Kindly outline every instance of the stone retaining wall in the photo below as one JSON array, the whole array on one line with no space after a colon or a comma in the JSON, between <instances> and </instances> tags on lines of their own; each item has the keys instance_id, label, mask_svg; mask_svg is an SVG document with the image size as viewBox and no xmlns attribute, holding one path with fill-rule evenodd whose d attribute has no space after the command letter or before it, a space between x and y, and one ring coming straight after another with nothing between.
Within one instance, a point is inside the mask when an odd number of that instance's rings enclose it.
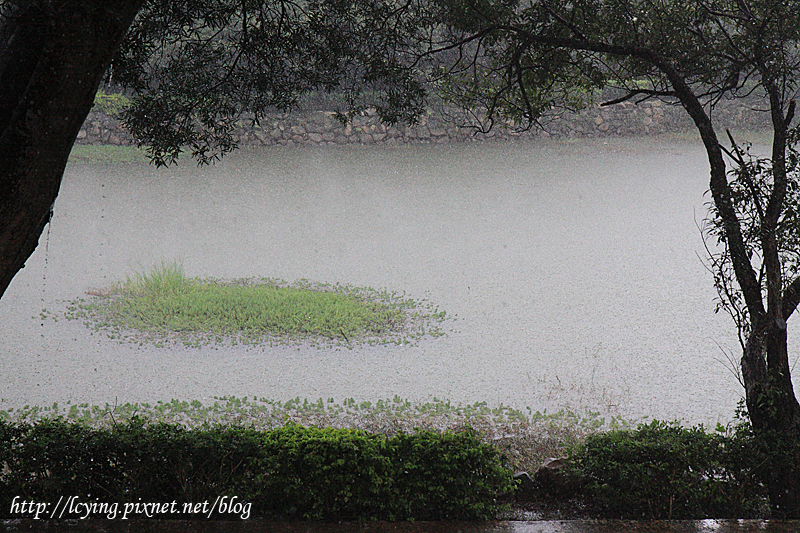
<instances>
[{"instance_id":1,"label":"stone retaining wall","mask_svg":"<svg viewBox=\"0 0 800 533\"><path fill-rule=\"evenodd\" d=\"M496 127L486 134L476 133L473 128L459 127L440 113L431 111L414 126L388 126L381 123L374 111L355 117L351 123L345 126L335 119L333 112L320 111L308 113L278 114L262 119L259 127L244 126L237 129L235 135L241 145L319 145L419 143L442 143L547 136L568 136L651 135L691 129L693 124L682 108L654 100L636 104L628 102L606 107L592 107L577 113L568 113L543 121L544 128L519 132L510 127ZM91 111L78 135L77 144L98 144L127 145L132 143L131 137L116 119L97 111ZM738 101L721 103L714 111L714 120L719 127L737 129L761 129L769 127L769 114L753 110L750 106Z\"/></svg>"}]
</instances>

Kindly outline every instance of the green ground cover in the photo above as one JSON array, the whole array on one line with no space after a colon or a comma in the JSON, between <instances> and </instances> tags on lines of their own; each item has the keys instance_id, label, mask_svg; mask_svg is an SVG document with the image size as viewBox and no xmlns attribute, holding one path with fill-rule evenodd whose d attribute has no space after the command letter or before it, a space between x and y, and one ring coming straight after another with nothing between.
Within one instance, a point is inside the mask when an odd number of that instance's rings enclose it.
<instances>
[{"instance_id":1,"label":"green ground cover","mask_svg":"<svg viewBox=\"0 0 800 533\"><path fill-rule=\"evenodd\" d=\"M148 163L149 159L144 151L134 146L96 145L76 145L73 146L69 159L69 163L86 163L93 164L97 163L106 164L143 163Z\"/></svg>"},{"instance_id":2,"label":"green ground cover","mask_svg":"<svg viewBox=\"0 0 800 533\"><path fill-rule=\"evenodd\" d=\"M248 345L305 342L317 345L353 346L358 344L411 343L425 336L437 337L443 334L440 325L447 315L427 303L410 299L396 293L346 285L332 285L303 280L291 283L266 278L225 281L187 277L180 265L163 263L149 272L136 274L113 286L89 291L89 297L68 302L64 318L83 320L92 330L104 332L113 338L141 343L151 342L160 346L176 343L194 346L216 343L244 344Z\"/></svg>"}]
</instances>

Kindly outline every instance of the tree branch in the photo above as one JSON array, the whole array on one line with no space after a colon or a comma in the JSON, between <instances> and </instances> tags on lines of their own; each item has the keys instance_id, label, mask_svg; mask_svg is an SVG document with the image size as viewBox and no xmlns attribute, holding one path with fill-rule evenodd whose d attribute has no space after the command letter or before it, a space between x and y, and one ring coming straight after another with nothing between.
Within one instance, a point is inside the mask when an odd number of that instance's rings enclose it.
<instances>
[{"instance_id":1,"label":"tree branch","mask_svg":"<svg viewBox=\"0 0 800 533\"><path fill-rule=\"evenodd\" d=\"M522 46L540 45L595 52L641 59L651 64L666 76L675 94L692 119L699 132L707 153L711 169L710 189L723 223L735 273L751 315L755 319L764 315L765 310L760 287L748 255L741 229L740 223L733 205L730 187L727 180L725 163L722 157L722 151L711 121L698 98L692 90L687 81L674 65L653 49L632 44L612 44L582 39L556 37L535 34L518 27L503 27L507 31L517 33L523 41Z\"/></svg>"},{"instance_id":2,"label":"tree branch","mask_svg":"<svg viewBox=\"0 0 800 533\"><path fill-rule=\"evenodd\" d=\"M794 117L796 104L796 100L791 100L787 112L786 116L784 120L785 126L788 129Z\"/></svg>"},{"instance_id":3,"label":"tree branch","mask_svg":"<svg viewBox=\"0 0 800 533\"><path fill-rule=\"evenodd\" d=\"M676 93L673 91L658 91L652 90L639 89L635 90L630 90L626 95L600 104L601 107L609 106L624 102L633 98L641 94L647 95L649 97L675 97Z\"/></svg>"},{"instance_id":4,"label":"tree branch","mask_svg":"<svg viewBox=\"0 0 800 533\"><path fill-rule=\"evenodd\" d=\"M800 278L795 278L786 288L783 293L782 310L782 316L785 321L788 320L800 303Z\"/></svg>"},{"instance_id":5,"label":"tree branch","mask_svg":"<svg viewBox=\"0 0 800 533\"><path fill-rule=\"evenodd\" d=\"M741 170L747 186L749 190L761 224L764 225L765 216L758 193L741 150L735 141L729 129L725 129L733 150L731 152L722 146L719 147L734 160Z\"/></svg>"}]
</instances>

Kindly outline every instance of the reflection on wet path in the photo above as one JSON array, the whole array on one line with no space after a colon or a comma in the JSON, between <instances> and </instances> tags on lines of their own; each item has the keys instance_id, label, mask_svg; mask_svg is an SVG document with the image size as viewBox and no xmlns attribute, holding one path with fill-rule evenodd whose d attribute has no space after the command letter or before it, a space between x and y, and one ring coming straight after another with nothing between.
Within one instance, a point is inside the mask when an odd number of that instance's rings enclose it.
<instances>
[{"instance_id":1,"label":"reflection on wet path","mask_svg":"<svg viewBox=\"0 0 800 533\"><path fill-rule=\"evenodd\" d=\"M745 520L653 521L593 520L538 521L520 522L475 522L355 523L287 523L253 520L238 522L204 521L130 520L89 520L52 521L44 520L5 520L0 522L0 528L5 531L44 531L58 533L249 533L264 532L297 533L757 533L795 533L800 531L800 520L783 521Z\"/></svg>"}]
</instances>

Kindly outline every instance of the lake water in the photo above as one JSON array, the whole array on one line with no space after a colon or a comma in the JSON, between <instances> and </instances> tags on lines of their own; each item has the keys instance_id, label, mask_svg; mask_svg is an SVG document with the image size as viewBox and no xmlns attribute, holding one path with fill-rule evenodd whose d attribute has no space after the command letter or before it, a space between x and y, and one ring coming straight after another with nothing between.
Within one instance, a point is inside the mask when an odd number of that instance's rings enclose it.
<instances>
[{"instance_id":1,"label":"lake water","mask_svg":"<svg viewBox=\"0 0 800 533\"><path fill-rule=\"evenodd\" d=\"M708 423L730 420L741 391L724 353L738 358L738 343L729 317L713 314L715 291L700 258L704 252L697 225L705 215L708 164L697 142L648 139L607 139L437 146L280 148L238 152L213 167L198 169L191 161L161 171L145 164L69 164L49 232L0 302L2 406L80 402L103 404L177 399L209 401L220 395L373 401L398 395L413 400L444 399L469 404L479 401L551 412L565 406L633 417L645 416ZM454 318L443 324L448 335L409 346L363 346L351 350L313 347L142 348L90 333L81 323L38 319L40 309L63 309L63 302L163 261L180 260L191 277L266 277L337 282L403 291L410 297L428 299Z\"/></svg>"}]
</instances>

